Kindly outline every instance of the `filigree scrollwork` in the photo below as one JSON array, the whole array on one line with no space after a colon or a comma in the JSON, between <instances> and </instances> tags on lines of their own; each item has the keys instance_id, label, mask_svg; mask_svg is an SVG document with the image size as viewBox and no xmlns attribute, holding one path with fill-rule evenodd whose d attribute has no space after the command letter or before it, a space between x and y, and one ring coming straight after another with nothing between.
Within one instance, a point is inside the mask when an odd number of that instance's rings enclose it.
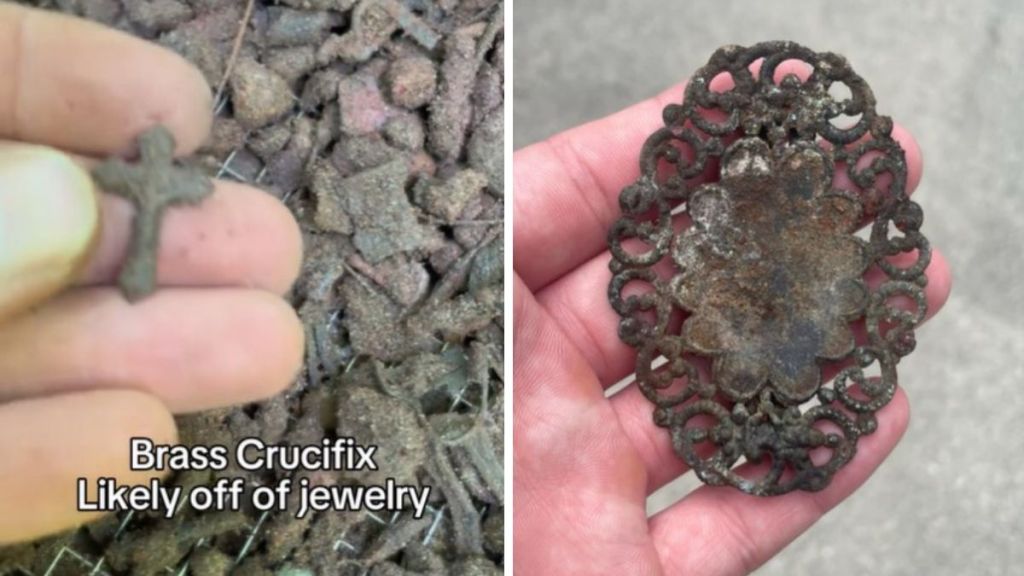
<instances>
[{"instance_id":1,"label":"filigree scrollwork","mask_svg":"<svg viewBox=\"0 0 1024 576\"><path fill-rule=\"evenodd\" d=\"M619 337L637 349L637 385L654 406L654 422L668 429L676 452L709 484L730 485L757 496L823 488L855 454L858 438L877 429L876 413L892 399L896 388L896 363L915 347L914 330L927 313L924 289L931 248L920 230L924 213L906 194L907 167L903 151L892 135L892 120L876 113L873 92L839 55L815 52L791 42L768 42L745 48L732 46L719 49L688 83L682 102L663 109L663 126L648 138L639 156L641 176L620 194L621 217L609 232L612 278L608 294L620 317ZM802 62L807 74L782 73L797 67L786 61ZM693 223L678 233L673 223L686 217ZM854 232L869 224L870 239L860 239Z\"/></svg>"}]
</instances>

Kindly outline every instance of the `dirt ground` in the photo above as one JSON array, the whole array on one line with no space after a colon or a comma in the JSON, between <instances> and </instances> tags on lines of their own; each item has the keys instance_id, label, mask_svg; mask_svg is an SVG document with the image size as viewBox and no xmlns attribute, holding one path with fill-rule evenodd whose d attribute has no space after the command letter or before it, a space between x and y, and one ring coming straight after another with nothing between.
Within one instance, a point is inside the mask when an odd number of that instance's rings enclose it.
<instances>
[{"instance_id":1,"label":"dirt ground","mask_svg":"<svg viewBox=\"0 0 1024 576\"><path fill-rule=\"evenodd\" d=\"M306 366L289 391L263 403L178 418L183 443L233 445L251 435L273 444L304 445L346 436L377 447L377 472L246 472L234 464L222 472L181 472L167 482L187 488L225 477L243 477L249 486L272 485L286 477L318 484L381 484L387 477L406 484L433 486L427 514L418 519L405 510L384 516L366 512L320 512L298 520L292 511L259 514L253 510L198 513L186 506L166 521L157 514L131 513L111 516L74 532L0 551L0 575L276 575L280 576L449 574L471 576L503 573L503 181L504 14L501 0L256 0L248 7L246 0L45 0L27 3L83 16L158 42L185 56L202 71L216 96L213 136L193 160L213 176L251 183L280 198L293 212L303 228L306 251L303 273L289 297L304 322L307 338Z\"/></svg>"}]
</instances>

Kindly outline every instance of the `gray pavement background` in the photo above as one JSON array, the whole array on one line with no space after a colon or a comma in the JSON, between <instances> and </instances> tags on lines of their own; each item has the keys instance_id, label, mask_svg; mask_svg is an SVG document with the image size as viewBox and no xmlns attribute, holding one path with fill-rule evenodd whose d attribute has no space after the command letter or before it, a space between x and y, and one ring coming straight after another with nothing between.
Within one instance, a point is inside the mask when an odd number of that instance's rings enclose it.
<instances>
[{"instance_id":1,"label":"gray pavement background","mask_svg":"<svg viewBox=\"0 0 1024 576\"><path fill-rule=\"evenodd\" d=\"M918 350L900 364L901 384L910 395L913 415L908 435L874 477L858 492L757 573L764 575L1024 574L1024 402L1024 298L1021 247L1024 242L1024 196L1018 188L1024 165L1024 75L1019 71L1024 53L1024 3L1008 0L969 2L910 1L780 2L633 0L518 0L514 6L514 143L517 148L660 92L704 63L715 48L726 43L748 44L767 39L793 39L814 49L841 52L874 89L880 113L891 115L915 134L925 154L924 178L915 197L925 209L925 232L951 263L954 275L953 293L944 311L918 332ZM659 507L694 484L686 479L659 497Z\"/></svg>"}]
</instances>

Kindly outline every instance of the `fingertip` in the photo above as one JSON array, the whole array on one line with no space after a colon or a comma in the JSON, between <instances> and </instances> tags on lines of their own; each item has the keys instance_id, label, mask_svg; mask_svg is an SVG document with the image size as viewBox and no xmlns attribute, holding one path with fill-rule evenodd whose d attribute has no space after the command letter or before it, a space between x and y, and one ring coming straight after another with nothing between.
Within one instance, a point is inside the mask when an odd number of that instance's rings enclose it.
<instances>
[{"instance_id":1,"label":"fingertip","mask_svg":"<svg viewBox=\"0 0 1024 576\"><path fill-rule=\"evenodd\" d=\"M117 390L96 390L82 393L97 395L112 406L119 404L132 407L131 410L112 410L108 411L114 420L114 429L136 431L136 435L148 438L159 444L172 444L177 442L178 438L177 426L173 416L166 406L154 395L135 389L121 389Z\"/></svg>"},{"instance_id":2,"label":"fingertip","mask_svg":"<svg viewBox=\"0 0 1024 576\"><path fill-rule=\"evenodd\" d=\"M907 168L907 178L906 189L909 194L917 189L923 174L923 158L922 151L917 141L907 128L898 123L894 123L891 135L904 151Z\"/></svg>"},{"instance_id":3,"label":"fingertip","mask_svg":"<svg viewBox=\"0 0 1024 576\"><path fill-rule=\"evenodd\" d=\"M682 103L689 80L679 82L664 90L654 97L652 101L656 104L657 111L660 116L663 107L672 103ZM731 83L731 77L728 82L724 80L719 81L721 84L716 83L714 88L724 90L728 88ZM625 109L630 110L631 108Z\"/></svg>"},{"instance_id":4,"label":"fingertip","mask_svg":"<svg viewBox=\"0 0 1024 576\"><path fill-rule=\"evenodd\" d=\"M85 288L69 291L33 312L10 321L0 333L0 402L48 394L60 394L99 388L137 389L157 397L174 413L184 413L255 401L269 397L293 383L301 367L304 354L304 329L292 307L281 298L263 290L221 288L204 290L165 288L132 305L112 288Z\"/></svg>"},{"instance_id":5,"label":"fingertip","mask_svg":"<svg viewBox=\"0 0 1024 576\"><path fill-rule=\"evenodd\" d=\"M211 133L213 121L213 94L204 76L196 67L179 55L168 50L166 55L177 60L183 80L181 84L190 95L181 99L181 106L173 107L170 111L166 122L161 122L159 116L154 124L164 124L176 135L176 156L186 156L194 152L207 141Z\"/></svg>"},{"instance_id":6,"label":"fingertip","mask_svg":"<svg viewBox=\"0 0 1024 576\"><path fill-rule=\"evenodd\" d=\"M905 389L898 387L896 396L899 396L903 409L903 433L908 429L912 414L909 396Z\"/></svg>"},{"instance_id":7,"label":"fingertip","mask_svg":"<svg viewBox=\"0 0 1024 576\"><path fill-rule=\"evenodd\" d=\"M883 444L890 447L885 453L886 455L895 446L905 433L909 425L910 413L910 406L908 397L904 389L898 386L891 401L880 411L878 416L879 424L878 437Z\"/></svg>"},{"instance_id":8,"label":"fingertip","mask_svg":"<svg viewBox=\"0 0 1024 576\"><path fill-rule=\"evenodd\" d=\"M30 307L52 296L71 282L83 266L98 237L100 216L96 192L89 174L66 155L49 147L0 142L0 278L0 320Z\"/></svg>"},{"instance_id":9,"label":"fingertip","mask_svg":"<svg viewBox=\"0 0 1024 576\"><path fill-rule=\"evenodd\" d=\"M172 412L181 414L262 400L275 395L293 384L302 367L305 350L305 330L294 309L281 297L262 290L226 290L210 296L183 291L167 294L165 298L190 299L195 314L206 314L208 318L221 315L232 324L216 331L211 340L222 340L216 353L207 355L209 363L192 371L191 386L176 386L165 377L151 384L165 399ZM203 326L200 320L186 329L185 334ZM165 300L166 312L181 306L171 305Z\"/></svg>"},{"instance_id":10,"label":"fingertip","mask_svg":"<svg viewBox=\"0 0 1024 576\"><path fill-rule=\"evenodd\" d=\"M266 309L271 318L267 324L278 327L277 342L272 342L268 345L269 351L278 354L278 361L268 368L271 376L266 379L267 386L264 390L265 397L270 397L284 390L294 382L302 367L305 353L305 328L294 309L285 300L270 294L264 293L259 295L267 301Z\"/></svg>"},{"instance_id":11,"label":"fingertip","mask_svg":"<svg viewBox=\"0 0 1024 576\"><path fill-rule=\"evenodd\" d=\"M945 305L951 293L952 285L952 273L946 258L940 250L932 250L931 257L926 273L928 280L928 287L927 285L929 307L928 316L932 316Z\"/></svg>"},{"instance_id":12,"label":"fingertip","mask_svg":"<svg viewBox=\"0 0 1024 576\"><path fill-rule=\"evenodd\" d=\"M130 442L132 437L146 437L159 444L176 443L177 431L173 419L165 407L153 397L137 391L105 389L63 394L16 401L0 405L0 438L19 438L18 442L0 443L0 507L4 512L0 517L0 543L11 543L29 540L76 526L100 516L100 512L79 510L78 481L83 478L87 487L86 500L95 503L97 481L101 478L113 479L118 485L138 485L163 476L163 472L130 469Z\"/></svg>"},{"instance_id":13,"label":"fingertip","mask_svg":"<svg viewBox=\"0 0 1024 576\"><path fill-rule=\"evenodd\" d=\"M303 237L299 224L290 210L281 202L268 194L260 192L273 206L269 211L278 224L280 237L279 244L278 268L270 283L270 290L278 294L284 294L289 291L300 275L303 263L304 243Z\"/></svg>"},{"instance_id":14,"label":"fingertip","mask_svg":"<svg viewBox=\"0 0 1024 576\"><path fill-rule=\"evenodd\" d=\"M238 325L232 331L238 340L230 346L225 346L216 371L221 374L214 382L221 390L208 390L206 396L180 397L171 407L177 413L188 412L262 400L274 396L294 383L302 367L305 353L305 330L294 309L282 298L264 291L241 291L230 304L245 314L234 313Z\"/></svg>"},{"instance_id":15,"label":"fingertip","mask_svg":"<svg viewBox=\"0 0 1024 576\"><path fill-rule=\"evenodd\" d=\"M258 220L255 225L259 232L253 236L255 256L249 268L253 278L252 286L280 295L287 293L301 273L303 250L303 239L301 229L293 214L280 200L264 191L247 185L228 181L219 181L217 186L233 197L230 201L237 206L243 205L247 215ZM245 223L239 223L238 229L242 230Z\"/></svg>"},{"instance_id":16,"label":"fingertip","mask_svg":"<svg viewBox=\"0 0 1024 576\"><path fill-rule=\"evenodd\" d=\"M178 155L190 154L204 142L212 124L212 97L208 83L199 71L180 55L164 47L89 21L54 12L16 6L0 14L0 46L15 46L14 57L0 60L0 76L16 77L17 97L0 98L0 132L19 140L38 142L89 155L131 154L136 148L135 140L139 134L156 124L166 125L176 137Z\"/></svg>"},{"instance_id":17,"label":"fingertip","mask_svg":"<svg viewBox=\"0 0 1024 576\"><path fill-rule=\"evenodd\" d=\"M211 132L213 120L213 94L205 78L197 68L180 55L164 47L146 43L145 49L135 47L134 68L138 70L147 67L162 70L161 74L148 74L141 78L142 83L131 82L124 90L145 101L129 110L136 112L125 114L124 125L116 136L124 142L121 148L122 154L135 153L137 149L137 136L155 125L163 125L173 134L175 141L175 157L190 155L205 143ZM137 41L133 36L124 41Z\"/></svg>"}]
</instances>

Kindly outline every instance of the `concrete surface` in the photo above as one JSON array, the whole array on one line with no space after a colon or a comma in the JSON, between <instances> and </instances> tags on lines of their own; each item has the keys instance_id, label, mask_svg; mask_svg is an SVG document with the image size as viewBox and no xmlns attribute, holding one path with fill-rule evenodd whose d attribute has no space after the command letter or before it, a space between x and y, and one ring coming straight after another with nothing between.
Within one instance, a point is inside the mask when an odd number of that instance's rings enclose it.
<instances>
[{"instance_id":1,"label":"concrete surface","mask_svg":"<svg viewBox=\"0 0 1024 576\"><path fill-rule=\"evenodd\" d=\"M1024 167L1024 76L1018 72L1024 51L1024 3L1010 0L971 2L820 2L813 0L786 2L616 0L518 0L514 7L514 141L517 148L586 120L597 118L653 94L685 77L722 44L789 38L816 49L841 52L873 87L882 113L891 115L914 132L925 154L925 173L916 198L926 210L925 232L951 263L955 278L952 296L944 311L919 332L919 350L901 363L901 383L912 399L912 427L898 448L866 486L758 572L763 575L1024 574L1024 402L1024 298L1021 247L1024 242L1024 195L1019 184Z\"/></svg>"}]
</instances>

